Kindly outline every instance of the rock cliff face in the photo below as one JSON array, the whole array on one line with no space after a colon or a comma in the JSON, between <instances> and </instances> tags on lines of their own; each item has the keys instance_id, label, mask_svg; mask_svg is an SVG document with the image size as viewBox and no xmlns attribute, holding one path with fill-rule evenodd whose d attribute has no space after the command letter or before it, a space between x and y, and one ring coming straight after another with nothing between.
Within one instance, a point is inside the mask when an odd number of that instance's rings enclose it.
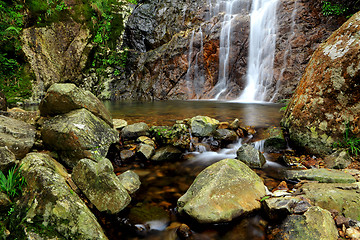
<instances>
[{"instance_id":1,"label":"rock cliff face","mask_svg":"<svg viewBox=\"0 0 360 240\"><path fill-rule=\"evenodd\" d=\"M360 70L360 42L359 38L360 26L360 13L357 13L332 34L330 38L316 50L311 59L304 75L300 82L283 118L282 123L289 131L291 140L299 146L306 148L312 152L321 154L328 153L332 150L332 145L335 141L342 140L347 127L349 128L350 134L360 137Z\"/></svg>"},{"instance_id":2,"label":"rock cliff face","mask_svg":"<svg viewBox=\"0 0 360 240\"><path fill-rule=\"evenodd\" d=\"M216 9L216 1L186 1L164 2L151 1L137 6L129 20L124 37L125 45L130 51L126 72L121 77L114 79L110 85L113 99L140 99L144 100L157 99L184 99L213 98L216 93L214 87L217 83L219 78L219 67L220 37L224 15L221 8ZM325 39L339 26L342 19L325 17L321 14L321 4L316 1L294 0L280 0L278 7L278 29L274 67L274 79L268 92L268 100L274 101L291 96L314 50ZM241 6L237 6L237 11L241 13L235 16L232 21L231 47L229 61L228 91L226 98L235 98L239 96L245 85L245 78L247 67L249 27L249 10L251 6L251 1L241 1Z\"/></svg>"}]
</instances>

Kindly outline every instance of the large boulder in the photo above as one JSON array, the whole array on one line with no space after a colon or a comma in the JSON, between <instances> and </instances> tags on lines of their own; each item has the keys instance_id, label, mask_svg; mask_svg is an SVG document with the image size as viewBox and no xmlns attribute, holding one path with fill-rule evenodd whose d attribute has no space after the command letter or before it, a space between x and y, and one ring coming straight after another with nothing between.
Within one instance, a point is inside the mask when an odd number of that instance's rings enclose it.
<instances>
[{"instance_id":1,"label":"large boulder","mask_svg":"<svg viewBox=\"0 0 360 240\"><path fill-rule=\"evenodd\" d=\"M199 174L185 194L178 200L178 209L179 213L185 213L201 223L214 223L231 221L232 219L249 213L260 208L260 200L265 194L265 187L260 177L245 164L235 159L224 159L208 167Z\"/></svg>"},{"instance_id":2,"label":"large boulder","mask_svg":"<svg viewBox=\"0 0 360 240\"><path fill-rule=\"evenodd\" d=\"M338 240L338 232L334 221L329 211L323 209L319 207L310 207L304 215L291 215L287 217L280 227L281 231L278 233L276 233L275 240L284 240L288 239L297 240L310 240L317 239Z\"/></svg>"},{"instance_id":3,"label":"large boulder","mask_svg":"<svg viewBox=\"0 0 360 240\"><path fill-rule=\"evenodd\" d=\"M36 131L35 127L22 121L17 120L7 117L0 115L0 147L6 147L15 154L16 158L19 159L23 158L30 150L33 146L35 142L35 137Z\"/></svg>"},{"instance_id":4,"label":"large boulder","mask_svg":"<svg viewBox=\"0 0 360 240\"><path fill-rule=\"evenodd\" d=\"M360 210L359 206L360 202L360 189L358 184L322 183L306 183L299 188L297 193L302 193L306 198L310 199L313 203L315 205L328 210L334 209L340 212L343 216L351 218L356 220L360 215Z\"/></svg>"},{"instance_id":5,"label":"large boulder","mask_svg":"<svg viewBox=\"0 0 360 240\"><path fill-rule=\"evenodd\" d=\"M266 160L264 156L259 150L255 149L252 145L244 144L237 150L237 159L238 159L243 162L248 166L252 168L262 168L263 166L266 162Z\"/></svg>"},{"instance_id":6,"label":"large boulder","mask_svg":"<svg viewBox=\"0 0 360 240\"><path fill-rule=\"evenodd\" d=\"M24 213L15 216L21 217L13 220L14 224L19 221L18 228L24 227L25 232L31 229L42 229L42 233L49 231L59 237L53 239L107 239L101 227L96 218L74 191L69 186L66 180L70 178L64 167L56 161L46 154L38 153L29 153L22 161L22 173L26 180L27 184L25 188L19 205ZM45 236L46 240L50 236Z\"/></svg>"},{"instance_id":7,"label":"large boulder","mask_svg":"<svg viewBox=\"0 0 360 240\"><path fill-rule=\"evenodd\" d=\"M61 84L53 84L47 91L45 96L41 102L39 107L41 116L54 116L67 113L71 111L76 109L85 108L92 113L106 122L111 126L113 125L112 117L110 113L106 108L104 104L94 95L90 92L77 87L75 84L67 83Z\"/></svg>"},{"instance_id":8,"label":"large boulder","mask_svg":"<svg viewBox=\"0 0 360 240\"><path fill-rule=\"evenodd\" d=\"M288 129L291 141L296 145L316 154L327 154L331 152L333 143L343 139L345 131L349 128L349 132L356 137L360 137L360 86L359 82L360 72L360 40L357 35L360 30L360 12L354 15L336 31L332 34L328 40L319 47L313 55L303 76L289 104L282 120L282 125Z\"/></svg>"},{"instance_id":9,"label":"large boulder","mask_svg":"<svg viewBox=\"0 0 360 240\"><path fill-rule=\"evenodd\" d=\"M213 135L219 125L219 121L215 119L205 116L197 116L195 117L194 117L189 120L189 124L191 128L192 135L196 137L208 137Z\"/></svg>"},{"instance_id":10,"label":"large boulder","mask_svg":"<svg viewBox=\"0 0 360 240\"><path fill-rule=\"evenodd\" d=\"M72 178L77 186L96 207L99 211L103 211L115 214L122 210L130 203L131 199L127 191L123 186L117 176L115 175L113 167L109 159L104 158L96 162L89 159L81 159L73 169Z\"/></svg>"},{"instance_id":11,"label":"large boulder","mask_svg":"<svg viewBox=\"0 0 360 240\"><path fill-rule=\"evenodd\" d=\"M95 160L99 157L105 157L111 144L119 141L119 133L105 122L83 108L61 115L59 115L44 122L41 132L42 138L44 143L49 149L57 151L62 161L66 163L70 167L74 167L79 160L83 158L90 158Z\"/></svg>"}]
</instances>

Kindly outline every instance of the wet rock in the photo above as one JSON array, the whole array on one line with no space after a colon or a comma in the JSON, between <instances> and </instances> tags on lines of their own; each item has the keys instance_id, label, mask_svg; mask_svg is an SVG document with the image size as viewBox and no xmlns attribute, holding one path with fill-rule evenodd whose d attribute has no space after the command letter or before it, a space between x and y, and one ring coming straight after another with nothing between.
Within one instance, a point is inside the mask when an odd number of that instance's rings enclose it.
<instances>
[{"instance_id":1,"label":"wet rock","mask_svg":"<svg viewBox=\"0 0 360 240\"><path fill-rule=\"evenodd\" d=\"M1 192L0 193L0 212L7 211L8 209L8 207L10 207L12 203L10 199L5 193Z\"/></svg>"},{"instance_id":2,"label":"wet rock","mask_svg":"<svg viewBox=\"0 0 360 240\"><path fill-rule=\"evenodd\" d=\"M192 135L196 137L208 137L213 136L219 124L219 121L215 119L205 116L197 116L195 117L194 117L189 120L189 124L191 128Z\"/></svg>"},{"instance_id":3,"label":"wet rock","mask_svg":"<svg viewBox=\"0 0 360 240\"><path fill-rule=\"evenodd\" d=\"M356 137L360 137L360 131L359 127L360 121L360 110L359 106L360 92L360 87L358 79L360 72L360 58L358 57L360 52L360 39L356 36L360 29L360 13L355 14L337 30L336 30L326 42L320 45L313 55L299 84L289 104L281 122L284 127L288 129L290 138L295 145L315 154L327 154L331 153L334 142L343 140L345 131L348 125L350 133Z\"/></svg>"},{"instance_id":4,"label":"wet rock","mask_svg":"<svg viewBox=\"0 0 360 240\"><path fill-rule=\"evenodd\" d=\"M113 124L115 129L120 130L121 130L128 125L127 121L122 119L113 119Z\"/></svg>"},{"instance_id":5,"label":"wet rock","mask_svg":"<svg viewBox=\"0 0 360 240\"><path fill-rule=\"evenodd\" d=\"M178 147L182 149L189 149L190 145L190 137L189 130L186 124L178 123L176 125L175 123L172 127L164 126L155 126L151 128L151 132L155 139L158 144L163 145L173 145L174 147Z\"/></svg>"},{"instance_id":6,"label":"wet rock","mask_svg":"<svg viewBox=\"0 0 360 240\"><path fill-rule=\"evenodd\" d=\"M227 122L220 122L218 128L219 129L225 129L229 128L229 123Z\"/></svg>"},{"instance_id":7,"label":"wet rock","mask_svg":"<svg viewBox=\"0 0 360 240\"><path fill-rule=\"evenodd\" d=\"M6 112L0 112L0 116L1 115L21 121L25 122L32 125L36 125L37 121L40 117L40 112L38 111L27 111L17 108L13 108Z\"/></svg>"},{"instance_id":8,"label":"wet rock","mask_svg":"<svg viewBox=\"0 0 360 240\"><path fill-rule=\"evenodd\" d=\"M262 168L262 167L266 162L265 158L261 152L253 147L253 146L247 144L243 144L237 151L237 159L238 159L243 162L248 166L252 168Z\"/></svg>"},{"instance_id":9,"label":"wet rock","mask_svg":"<svg viewBox=\"0 0 360 240\"><path fill-rule=\"evenodd\" d=\"M0 94L0 111L7 111L7 102L5 94L4 95L1 91Z\"/></svg>"},{"instance_id":10,"label":"wet rock","mask_svg":"<svg viewBox=\"0 0 360 240\"><path fill-rule=\"evenodd\" d=\"M303 215L292 215L288 216L280 227L281 231L277 234L276 233L275 239L281 240L282 239L306 240L321 239L338 240L338 232L333 219L332 218L330 212L319 207L315 207L308 208L308 211Z\"/></svg>"},{"instance_id":11,"label":"wet rock","mask_svg":"<svg viewBox=\"0 0 360 240\"><path fill-rule=\"evenodd\" d=\"M287 170L285 174L286 174L286 179L291 180L310 180L317 181L323 183L352 183L356 182L356 179L352 176L351 175L341 171L335 170L324 169L322 168L323 169L319 169L297 170Z\"/></svg>"},{"instance_id":12,"label":"wet rock","mask_svg":"<svg viewBox=\"0 0 360 240\"><path fill-rule=\"evenodd\" d=\"M140 136L142 137L137 138L136 142L137 140L137 142L149 145L155 148L156 144L155 144L154 140L151 139L151 138L144 136Z\"/></svg>"},{"instance_id":13,"label":"wet rock","mask_svg":"<svg viewBox=\"0 0 360 240\"><path fill-rule=\"evenodd\" d=\"M185 224L181 224L177 229L176 232L179 238L182 239L188 239L192 236L192 232L190 228Z\"/></svg>"},{"instance_id":14,"label":"wet rock","mask_svg":"<svg viewBox=\"0 0 360 240\"><path fill-rule=\"evenodd\" d=\"M303 201L298 202L294 208L293 211L294 214L301 214L307 211L312 205L307 201L301 200Z\"/></svg>"},{"instance_id":15,"label":"wet rock","mask_svg":"<svg viewBox=\"0 0 360 240\"><path fill-rule=\"evenodd\" d=\"M154 161L176 161L180 159L182 154L182 153L178 148L171 146L167 146L157 149L155 155L152 156L151 160Z\"/></svg>"},{"instance_id":16,"label":"wet rock","mask_svg":"<svg viewBox=\"0 0 360 240\"><path fill-rule=\"evenodd\" d=\"M83 24L73 20L69 16L65 17L67 21L56 21L44 27L38 27L34 26L29 28L25 28L22 32L22 39L23 44L22 49L30 63L32 72L34 72L36 79L33 83L33 100L39 100L44 96L45 92L52 84L62 82L77 82L81 77L82 71L86 64L92 45L90 44L91 34L89 29ZM75 17L82 17L78 15Z\"/></svg>"},{"instance_id":17,"label":"wet rock","mask_svg":"<svg viewBox=\"0 0 360 240\"><path fill-rule=\"evenodd\" d=\"M342 225L346 225L344 226L348 228L350 226L349 221L350 223L350 218L347 218L341 215L337 216L336 216L335 220L336 224L338 227L342 227Z\"/></svg>"},{"instance_id":18,"label":"wet rock","mask_svg":"<svg viewBox=\"0 0 360 240\"><path fill-rule=\"evenodd\" d=\"M132 159L135 155L134 151L130 150L123 150L120 152L120 156L121 160L126 161Z\"/></svg>"},{"instance_id":19,"label":"wet rock","mask_svg":"<svg viewBox=\"0 0 360 240\"><path fill-rule=\"evenodd\" d=\"M264 152L279 152L280 150L284 150L287 148L287 144L282 132L280 128L274 127L270 127L272 128L268 128L266 132L268 135L264 142Z\"/></svg>"},{"instance_id":20,"label":"wet rock","mask_svg":"<svg viewBox=\"0 0 360 240\"><path fill-rule=\"evenodd\" d=\"M351 164L352 160L348 152L346 151L337 151L335 152L329 156L324 157L324 161L327 167L330 168L339 169L343 169L347 167Z\"/></svg>"},{"instance_id":21,"label":"wet rock","mask_svg":"<svg viewBox=\"0 0 360 240\"><path fill-rule=\"evenodd\" d=\"M1 172L6 173L10 168L14 166L16 162L16 158L14 154L5 146L6 147L0 147L0 171L3 171Z\"/></svg>"},{"instance_id":22,"label":"wet rock","mask_svg":"<svg viewBox=\"0 0 360 240\"><path fill-rule=\"evenodd\" d=\"M63 115L59 115L44 122L41 131L42 140L49 149L57 151L60 157L61 161L65 162L70 167L74 167L81 158L90 158L95 160L98 158L105 157L111 144L119 141L119 133L105 122L94 115L90 112L83 108L84 109L78 109Z\"/></svg>"},{"instance_id":23,"label":"wet rock","mask_svg":"<svg viewBox=\"0 0 360 240\"><path fill-rule=\"evenodd\" d=\"M53 84L47 91L45 96L41 102L39 107L41 116L54 116L67 113L77 109L84 108L103 120L111 126L113 126L113 121L110 112L106 108L102 102L94 95L90 92L77 87L75 84L67 83L63 83L61 84Z\"/></svg>"},{"instance_id":24,"label":"wet rock","mask_svg":"<svg viewBox=\"0 0 360 240\"><path fill-rule=\"evenodd\" d=\"M129 194L132 194L136 192L140 187L141 183L138 175L134 172L130 170L127 171L119 175L118 176L119 179L123 187L127 190Z\"/></svg>"},{"instance_id":25,"label":"wet rock","mask_svg":"<svg viewBox=\"0 0 360 240\"><path fill-rule=\"evenodd\" d=\"M114 172L113 166L109 160L104 158L96 162L89 159L81 159L73 169L72 178L77 186L96 207L98 210L114 214L118 213L126 207L130 203L131 199L129 195Z\"/></svg>"},{"instance_id":26,"label":"wet rock","mask_svg":"<svg viewBox=\"0 0 360 240\"><path fill-rule=\"evenodd\" d=\"M360 201L360 192L358 184L322 183L306 183L298 189L298 193L301 193L315 205L328 210L334 209L344 216L349 218L356 219L360 216L360 211L359 207Z\"/></svg>"},{"instance_id":27,"label":"wet rock","mask_svg":"<svg viewBox=\"0 0 360 240\"><path fill-rule=\"evenodd\" d=\"M234 121L230 123L229 128L235 130L239 128L240 126L240 120L239 119L235 119Z\"/></svg>"},{"instance_id":28,"label":"wet rock","mask_svg":"<svg viewBox=\"0 0 360 240\"><path fill-rule=\"evenodd\" d=\"M140 144L136 153L140 158L147 160L151 159L151 158L155 153L155 148L153 146L146 144L142 144L144 143Z\"/></svg>"},{"instance_id":29,"label":"wet rock","mask_svg":"<svg viewBox=\"0 0 360 240\"><path fill-rule=\"evenodd\" d=\"M262 203L264 209L268 217L273 220L278 220L284 218L288 215L292 213L294 208L301 200L300 198L296 197L286 196L288 197L271 198L265 199Z\"/></svg>"},{"instance_id":30,"label":"wet rock","mask_svg":"<svg viewBox=\"0 0 360 240\"><path fill-rule=\"evenodd\" d=\"M14 153L17 159L23 158L30 150L33 146L35 142L35 138L36 130L33 126L22 121L17 120L0 115L0 147L7 147L10 151Z\"/></svg>"},{"instance_id":31,"label":"wet rock","mask_svg":"<svg viewBox=\"0 0 360 240\"><path fill-rule=\"evenodd\" d=\"M81 199L74 193L65 180L70 177L64 167L49 156L41 153L29 153L22 161L22 172L27 182L19 206L23 209L24 213L15 216L24 216L21 226L19 223L18 227L27 226L37 229L39 224L44 229L52 229L59 233L59 238L74 239L78 238L83 239L107 239L101 227L96 218Z\"/></svg>"},{"instance_id":32,"label":"wet rock","mask_svg":"<svg viewBox=\"0 0 360 240\"><path fill-rule=\"evenodd\" d=\"M238 136L237 135L234 131L227 129L217 129L214 135L215 135L215 138L226 143L229 143L234 142L238 140Z\"/></svg>"},{"instance_id":33,"label":"wet rock","mask_svg":"<svg viewBox=\"0 0 360 240\"><path fill-rule=\"evenodd\" d=\"M265 194L265 187L261 179L248 167L243 163L235 159L224 159L208 167L199 174L185 194L178 200L178 210L180 214L187 214L201 223L211 223L226 222L260 208L260 200Z\"/></svg>"},{"instance_id":34,"label":"wet rock","mask_svg":"<svg viewBox=\"0 0 360 240\"><path fill-rule=\"evenodd\" d=\"M149 136L149 128L147 124L143 122L139 122L141 123L137 123L129 125L125 127L121 130L121 135L122 139L127 139L125 140L132 139L136 139L141 136Z\"/></svg>"}]
</instances>

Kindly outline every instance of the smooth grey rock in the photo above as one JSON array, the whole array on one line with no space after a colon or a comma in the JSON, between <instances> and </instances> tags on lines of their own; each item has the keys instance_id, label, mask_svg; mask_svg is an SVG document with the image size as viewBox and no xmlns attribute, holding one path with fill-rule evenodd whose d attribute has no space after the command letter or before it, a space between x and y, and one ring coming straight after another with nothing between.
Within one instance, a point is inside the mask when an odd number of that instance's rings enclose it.
<instances>
[{"instance_id":1,"label":"smooth grey rock","mask_svg":"<svg viewBox=\"0 0 360 240\"><path fill-rule=\"evenodd\" d=\"M344 151L337 151L328 156L325 157L324 160L325 163L328 168L339 169L343 169L349 166L352 162L352 160L348 152L343 150Z\"/></svg>"},{"instance_id":2,"label":"smooth grey rock","mask_svg":"<svg viewBox=\"0 0 360 240\"><path fill-rule=\"evenodd\" d=\"M189 120L189 124L191 128L191 133L192 131L193 136L200 137L207 137L212 136L215 132L219 124L219 121L215 119L205 116L198 116L194 117Z\"/></svg>"},{"instance_id":3,"label":"smooth grey rock","mask_svg":"<svg viewBox=\"0 0 360 240\"><path fill-rule=\"evenodd\" d=\"M124 188L128 191L129 194L132 194L136 192L140 187L141 183L138 175L134 172L130 170L127 171L119 175L118 176L119 179Z\"/></svg>"},{"instance_id":4,"label":"smooth grey rock","mask_svg":"<svg viewBox=\"0 0 360 240\"><path fill-rule=\"evenodd\" d=\"M301 199L297 197L288 196L286 197L282 197L270 198L263 201L262 204L267 215L270 219L274 220L278 220L284 218L288 215L292 213L294 208L301 200Z\"/></svg>"},{"instance_id":5,"label":"smooth grey rock","mask_svg":"<svg viewBox=\"0 0 360 240\"><path fill-rule=\"evenodd\" d=\"M141 136L139 137L138 137L136 141L140 143L146 144L154 147L154 149L156 145L154 141L155 140L153 140L150 138L145 136Z\"/></svg>"},{"instance_id":6,"label":"smooth grey rock","mask_svg":"<svg viewBox=\"0 0 360 240\"><path fill-rule=\"evenodd\" d=\"M13 152L11 152L6 146L4 147L0 147L0 171L1 171L5 174L11 167L15 165L16 161L16 158Z\"/></svg>"},{"instance_id":7,"label":"smooth grey rock","mask_svg":"<svg viewBox=\"0 0 360 240\"><path fill-rule=\"evenodd\" d=\"M118 213L126 207L130 203L131 199L127 191L123 186L115 174L111 163L108 159L104 158L96 162L90 159L81 159L73 169L72 178L77 186L96 207L100 211L108 212L112 214Z\"/></svg>"},{"instance_id":8,"label":"smooth grey rock","mask_svg":"<svg viewBox=\"0 0 360 240\"><path fill-rule=\"evenodd\" d=\"M42 100L39 107L41 116L54 116L67 113L77 109L84 108L103 120L112 127L113 123L112 117L110 113L99 99L89 91L84 90L71 83L57 83L52 85L47 91L46 95Z\"/></svg>"},{"instance_id":9,"label":"smooth grey rock","mask_svg":"<svg viewBox=\"0 0 360 240\"><path fill-rule=\"evenodd\" d=\"M285 171L286 179L291 180L310 180L317 181L323 183L352 183L356 182L356 179L351 175L341 171L337 170L332 170L321 168L322 169L318 169L296 170L289 170Z\"/></svg>"},{"instance_id":10,"label":"smooth grey rock","mask_svg":"<svg viewBox=\"0 0 360 240\"><path fill-rule=\"evenodd\" d=\"M258 175L242 162L235 159L225 159L213 164L202 171L196 178L193 183L184 195L178 199L178 210L181 215L185 213L201 223L212 223L227 222L260 208L260 200L265 194L265 187L261 179Z\"/></svg>"},{"instance_id":11,"label":"smooth grey rock","mask_svg":"<svg viewBox=\"0 0 360 240\"><path fill-rule=\"evenodd\" d=\"M237 135L233 130L225 129L217 129L214 135L216 139L226 142L234 142L238 140L238 136Z\"/></svg>"},{"instance_id":12,"label":"smooth grey rock","mask_svg":"<svg viewBox=\"0 0 360 240\"><path fill-rule=\"evenodd\" d=\"M0 115L0 147L7 147L10 151L14 153L17 159L21 159L30 151L33 146L35 142L35 137L36 131L35 127L27 123L11 118Z\"/></svg>"},{"instance_id":13,"label":"smooth grey rock","mask_svg":"<svg viewBox=\"0 0 360 240\"><path fill-rule=\"evenodd\" d=\"M42 138L45 146L49 149L57 151L62 161L66 163L70 167L74 167L81 158L90 158L94 160L98 158L105 157L111 144L119 141L119 133L105 122L94 115L90 112L83 108L84 109L78 109L63 115L59 115L44 122L41 131Z\"/></svg>"},{"instance_id":14,"label":"smooth grey rock","mask_svg":"<svg viewBox=\"0 0 360 240\"><path fill-rule=\"evenodd\" d=\"M120 156L121 160L125 161L130 159L134 157L135 155L134 151L130 150L123 150L120 152Z\"/></svg>"},{"instance_id":15,"label":"smooth grey rock","mask_svg":"<svg viewBox=\"0 0 360 240\"><path fill-rule=\"evenodd\" d=\"M121 136L122 138L127 140L130 139L136 139L141 136L149 136L149 128L147 124L143 122L139 122L141 123L137 123L129 125L125 127L121 130Z\"/></svg>"},{"instance_id":16,"label":"smooth grey rock","mask_svg":"<svg viewBox=\"0 0 360 240\"><path fill-rule=\"evenodd\" d=\"M182 152L177 148L173 146L169 145L169 146L162 147L156 150L155 154L151 157L151 160L154 161L176 161L180 159L182 154Z\"/></svg>"},{"instance_id":17,"label":"smooth grey rock","mask_svg":"<svg viewBox=\"0 0 360 240\"><path fill-rule=\"evenodd\" d=\"M295 240L312 240L316 239L337 240L338 238L338 232L333 219L329 211L323 209L319 207L315 206L308 209L304 215L291 215L287 217L280 227L281 231L275 235L275 239L280 240L290 239Z\"/></svg>"},{"instance_id":18,"label":"smooth grey rock","mask_svg":"<svg viewBox=\"0 0 360 240\"><path fill-rule=\"evenodd\" d=\"M128 124L126 120L120 119L113 119L113 124L115 129L120 130L127 126Z\"/></svg>"},{"instance_id":19,"label":"smooth grey rock","mask_svg":"<svg viewBox=\"0 0 360 240\"><path fill-rule=\"evenodd\" d=\"M69 176L65 168L59 163L46 154L40 153L29 153L22 161L22 173L26 180L27 184L23 192L22 197L17 205L25 211L21 215L16 216L23 216L22 224L17 227L28 226L33 226L30 228L37 228L40 222L44 228L53 229L61 235L57 237L68 239L107 239L101 227L96 218L74 191L69 186L67 182Z\"/></svg>"},{"instance_id":20,"label":"smooth grey rock","mask_svg":"<svg viewBox=\"0 0 360 240\"><path fill-rule=\"evenodd\" d=\"M146 159L151 159L151 158L155 153L155 148L153 146L146 144L142 144L144 143L140 144L136 153L140 158L144 159L148 160Z\"/></svg>"},{"instance_id":21,"label":"smooth grey rock","mask_svg":"<svg viewBox=\"0 0 360 240\"><path fill-rule=\"evenodd\" d=\"M248 166L252 168L262 168L263 166L266 162L265 158L261 152L253 147L253 146L247 144L243 144L237 151L237 159L238 159L243 162Z\"/></svg>"}]
</instances>

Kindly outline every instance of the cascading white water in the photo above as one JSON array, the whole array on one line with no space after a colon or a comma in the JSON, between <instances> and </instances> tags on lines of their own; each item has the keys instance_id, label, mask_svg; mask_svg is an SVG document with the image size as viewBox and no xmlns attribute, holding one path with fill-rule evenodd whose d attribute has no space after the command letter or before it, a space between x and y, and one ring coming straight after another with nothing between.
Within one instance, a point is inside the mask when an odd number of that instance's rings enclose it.
<instances>
[{"instance_id":1,"label":"cascading white water","mask_svg":"<svg viewBox=\"0 0 360 240\"><path fill-rule=\"evenodd\" d=\"M278 0L253 0L250 17L251 19L250 28L249 47L248 68L246 77L247 81L246 86L238 100L242 102L247 102L266 101L266 94L268 86L273 82L273 67L275 48L276 41L277 23L276 13L278 2Z\"/></svg>"}]
</instances>

